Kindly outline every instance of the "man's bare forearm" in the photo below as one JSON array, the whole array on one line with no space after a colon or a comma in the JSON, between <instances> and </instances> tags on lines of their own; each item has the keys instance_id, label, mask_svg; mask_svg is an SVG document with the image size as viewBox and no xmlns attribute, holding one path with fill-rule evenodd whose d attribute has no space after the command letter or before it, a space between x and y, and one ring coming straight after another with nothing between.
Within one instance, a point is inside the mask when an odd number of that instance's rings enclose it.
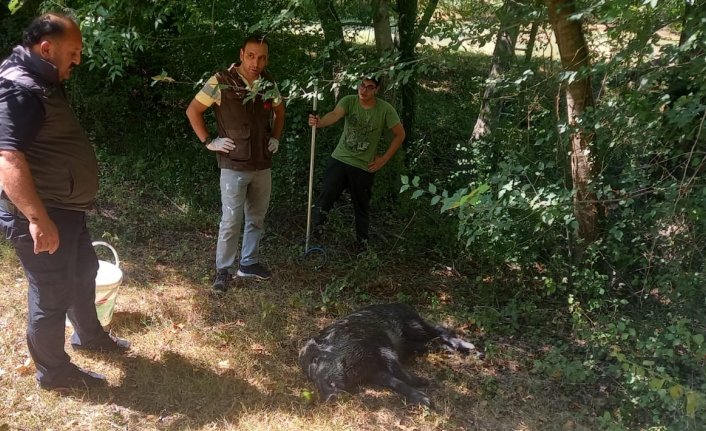
<instances>
[{"instance_id":1,"label":"man's bare forearm","mask_svg":"<svg viewBox=\"0 0 706 431\"><path fill-rule=\"evenodd\" d=\"M0 181L2 184L3 190L12 202L22 213L29 220L35 222L42 220L47 219L48 215L45 207L38 195L36 189L29 167L23 154L18 151L4 150L0 150Z\"/></svg>"}]
</instances>

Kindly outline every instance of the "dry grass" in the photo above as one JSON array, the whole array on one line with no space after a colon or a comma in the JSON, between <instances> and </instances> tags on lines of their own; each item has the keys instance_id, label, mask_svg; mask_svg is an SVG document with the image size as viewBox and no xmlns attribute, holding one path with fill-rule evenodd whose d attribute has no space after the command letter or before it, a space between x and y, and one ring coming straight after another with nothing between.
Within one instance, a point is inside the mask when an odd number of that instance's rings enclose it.
<instances>
[{"instance_id":1,"label":"dry grass","mask_svg":"<svg viewBox=\"0 0 706 431\"><path fill-rule=\"evenodd\" d=\"M201 221L202 231L180 213L134 203L130 208L112 207L92 215L92 229L96 239L107 231L120 252L125 276L111 330L134 343L131 353L124 357L89 354L69 351L76 364L108 375L109 389L63 395L40 390L34 382L24 338L26 313L26 280L7 242L0 242L0 429L105 430L379 430L519 430L584 429L576 422L591 415L591 406L577 394L567 397L555 383L529 373L535 352L519 340L501 340L458 321L453 315L454 293L461 286L470 290L469 281L454 271L439 271L435 263L423 259L412 261L387 250L381 250L378 270L366 274L362 289L375 299L393 298L400 293L419 299L423 314L467 330L464 335L474 340L481 335L492 349L485 361L433 353L416 360L410 367L433 382L427 391L437 405L433 410L406 405L399 395L372 387L329 406L309 402L301 393L314 390L295 364L300 341L348 309L364 304L362 290L322 312L321 293L327 284L355 260L343 240L332 240L331 261L321 272L297 265L295 258L301 228L281 228L269 233L263 249L276 274L270 282L239 282L226 294L218 297L210 292L215 223ZM436 298L446 306L428 308L428 298ZM129 217L123 212L143 209L144 213ZM155 220L138 225L130 220Z\"/></svg>"}]
</instances>

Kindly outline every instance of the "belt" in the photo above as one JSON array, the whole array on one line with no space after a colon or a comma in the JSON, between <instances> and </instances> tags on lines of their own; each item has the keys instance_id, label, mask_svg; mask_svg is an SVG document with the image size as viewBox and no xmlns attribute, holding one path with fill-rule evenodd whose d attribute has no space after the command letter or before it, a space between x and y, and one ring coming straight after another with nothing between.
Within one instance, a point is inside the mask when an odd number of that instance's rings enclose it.
<instances>
[{"instance_id":1,"label":"belt","mask_svg":"<svg viewBox=\"0 0 706 431\"><path fill-rule=\"evenodd\" d=\"M0 198L0 211L3 211L10 214L14 216L23 217L24 219L24 216L22 212L10 201L5 199Z\"/></svg>"}]
</instances>

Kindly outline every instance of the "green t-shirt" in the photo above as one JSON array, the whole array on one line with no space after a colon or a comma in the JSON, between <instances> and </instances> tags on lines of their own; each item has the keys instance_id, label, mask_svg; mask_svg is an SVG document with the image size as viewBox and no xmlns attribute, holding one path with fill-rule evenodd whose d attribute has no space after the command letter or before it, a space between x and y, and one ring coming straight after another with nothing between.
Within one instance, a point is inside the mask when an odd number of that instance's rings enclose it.
<instances>
[{"instance_id":1,"label":"green t-shirt","mask_svg":"<svg viewBox=\"0 0 706 431\"><path fill-rule=\"evenodd\" d=\"M342 162L367 171L368 165L374 158L384 130L391 128L400 123L400 118L392 105L382 99L376 98L376 103L374 107L367 109L360 105L357 95L350 95L342 98L337 105L345 111L344 129L338 144L331 156Z\"/></svg>"}]
</instances>

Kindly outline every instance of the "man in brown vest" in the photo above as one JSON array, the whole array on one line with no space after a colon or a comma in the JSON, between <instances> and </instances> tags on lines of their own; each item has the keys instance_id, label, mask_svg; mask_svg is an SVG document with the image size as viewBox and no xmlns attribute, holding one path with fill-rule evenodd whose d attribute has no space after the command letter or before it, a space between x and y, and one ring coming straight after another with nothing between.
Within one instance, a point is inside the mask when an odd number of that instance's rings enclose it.
<instances>
[{"instance_id":1,"label":"man in brown vest","mask_svg":"<svg viewBox=\"0 0 706 431\"><path fill-rule=\"evenodd\" d=\"M250 36L244 42L240 50L240 62L212 76L191 102L187 109L186 114L195 133L207 149L217 154L218 165L221 170L220 181L222 212L216 252L216 277L212 288L218 292L225 292L234 273L241 277L249 277L265 280L271 278L271 273L259 260L259 246L271 193L271 174L272 156L277 151L284 124L284 105L272 79L264 70L268 62L269 43L261 36ZM212 139L204 121L204 113L210 106L214 107L218 136ZM243 220L245 224L239 259L237 267L239 237Z\"/></svg>"}]
</instances>

